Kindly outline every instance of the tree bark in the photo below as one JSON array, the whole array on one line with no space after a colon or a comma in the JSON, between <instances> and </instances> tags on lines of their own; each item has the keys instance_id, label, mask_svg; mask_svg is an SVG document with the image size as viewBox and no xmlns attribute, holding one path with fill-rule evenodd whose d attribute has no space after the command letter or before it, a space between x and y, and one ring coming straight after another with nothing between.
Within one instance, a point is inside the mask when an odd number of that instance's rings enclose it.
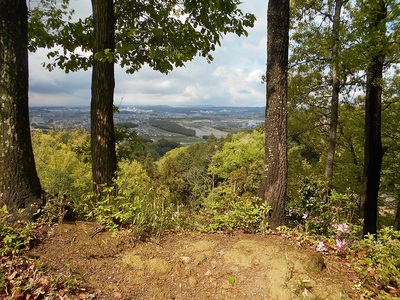
<instances>
[{"instance_id":1,"label":"tree bark","mask_svg":"<svg viewBox=\"0 0 400 300\"><path fill-rule=\"evenodd\" d=\"M265 131L265 158L264 173L261 191L263 199L270 205L272 209L266 219L273 230L285 223L285 207L287 192L287 87L288 65L289 25L289 0L269 0L268 4L267 23L267 72L266 76L267 90L266 108Z\"/></svg>"},{"instance_id":2,"label":"tree bark","mask_svg":"<svg viewBox=\"0 0 400 300\"><path fill-rule=\"evenodd\" d=\"M394 225L394 230L400 231L400 201L398 201L396 215Z\"/></svg>"},{"instance_id":3,"label":"tree bark","mask_svg":"<svg viewBox=\"0 0 400 300\"><path fill-rule=\"evenodd\" d=\"M114 132L113 109L113 102L115 82L114 79L114 61L102 61L94 58L92 76L91 120L91 141L92 163L92 177L95 187L95 192L100 193L104 186L111 186L114 178L117 167L116 149ZM114 52L115 46L115 21L113 0L92 0L93 17L94 27L94 40L93 53L94 55L107 49L111 52Z\"/></svg>"},{"instance_id":4,"label":"tree bark","mask_svg":"<svg viewBox=\"0 0 400 300\"><path fill-rule=\"evenodd\" d=\"M43 204L41 199L43 193L36 169L32 147L29 119L28 96L28 56L27 47L28 43L27 28L27 6L25 0L0 0L0 100L1 106L0 127L0 206L6 204L11 214L19 209L25 208L24 216L31 218L38 208Z\"/></svg>"},{"instance_id":5,"label":"tree bark","mask_svg":"<svg viewBox=\"0 0 400 300\"><path fill-rule=\"evenodd\" d=\"M381 115L382 81L383 68L385 57L384 49L382 48L376 53L372 55L370 64L367 69L367 76L365 106L365 134L363 184L360 202L361 207L360 211L364 219L363 226L363 235L372 234L377 234L378 202L378 198L383 152L381 137ZM384 1L380 1L378 9L374 10L371 14L375 14L374 19L369 26L378 32L382 22L386 17L386 7ZM385 37L385 32L380 33Z\"/></svg>"},{"instance_id":6,"label":"tree bark","mask_svg":"<svg viewBox=\"0 0 400 300\"><path fill-rule=\"evenodd\" d=\"M337 132L339 112L339 104L340 82L339 65L340 29L342 2L342 0L336 0L333 25L332 32L332 46L331 50L332 54L332 89L331 110L330 123L329 136L327 156L325 172L325 177L327 181L327 195L329 199L329 196L332 188L332 184L334 165L334 159L337 140Z\"/></svg>"}]
</instances>

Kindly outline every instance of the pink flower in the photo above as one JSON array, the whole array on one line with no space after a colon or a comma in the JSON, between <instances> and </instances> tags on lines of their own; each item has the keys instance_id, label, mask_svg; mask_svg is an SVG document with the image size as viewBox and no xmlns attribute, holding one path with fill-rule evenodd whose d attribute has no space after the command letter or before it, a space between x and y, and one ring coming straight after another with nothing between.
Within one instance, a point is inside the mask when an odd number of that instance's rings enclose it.
<instances>
[{"instance_id":1,"label":"pink flower","mask_svg":"<svg viewBox=\"0 0 400 300\"><path fill-rule=\"evenodd\" d=\"M347 245L347 241L345 239L341 240L342 239L336 239L336 243L335 250L336 250L340 253L344 253L346 251Z\"/></svg>"},{"instance_id":2,"label":"pink flower","mask_svg":"<svg viewBox=\"0 0 400 300\"><path fill-rule=\"evenodd\" d=\"M321 243L320 241L317 247L317 251L320 252L326 252L327 250L324 244L325 243L321 241Z\"/></svg>"},{"instance_id":3,"label":"pink flower","mask_svg":"<svg viewBox=\"0 0 400 300\"><path fill-rule=\"evenodd\" d=\"M339 235L340 234L348 234L350 233L350 229L348 224L346 223L342 223L335 226L335 227Z\"/></svg>"}]
</instances>

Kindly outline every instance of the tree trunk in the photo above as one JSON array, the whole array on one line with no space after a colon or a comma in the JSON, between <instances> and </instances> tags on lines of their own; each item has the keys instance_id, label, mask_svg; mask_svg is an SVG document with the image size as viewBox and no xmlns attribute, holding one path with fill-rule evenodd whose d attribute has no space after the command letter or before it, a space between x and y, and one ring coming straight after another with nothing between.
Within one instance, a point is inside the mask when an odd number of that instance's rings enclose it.
<instances>
[{"instance_id":1,"label":"tree trunk","mask_svg":"<svg viewBox=\"0 0 400 300\"><path fill-rule=\"evenodd\" d=\"M285 223L285 207L287 191L287 89L288 64L289 24L289 0L269 0L267 17L268 21L267 34L267 72L266 76L267 90L265 129L265 160L264 173L261 191L263 199L270 205L272 209L266 219L273 230Z\"/></svg>"},{"instance_id":2,"label":"tree trunk","mask_svg":"<svg viewBox=\"0 0 400 300\"><path fill-rule=\"evenodd\" d=\"M397 208L397 209L394 225L394 230L400 231L400 201L398 201Z\"/></svg>"},{"instance_id":3,"label":"tree trunk","mask_svg":"<svg viewBox=\"0 0 400 300\"><path fill-rule=\"evenodd\" d=\"M364 219L363 228L363 235L372 234L377 234L378 198L383 152L381 138L381 106L382 88L381 83L383 72L383 67L385 56L384 49L380 49L378 52L372 55L371 61L367 69L367 76L365 106L365 133L364 156L363 186L361 194L361 214ZM380 30L381 23L386 17L386 7L384 1L380 1L378 8L370 13L375 14L374 21L369 25L377 31ZM384 36L385 32L380 33Z\"/></svg>"},{"instance_id":4,"label":"tree trunk","mask_svg":"<svg viewBox=\"0 0 400 300\"><path fill-rule=\"evenodd\" d=\"M340 23L342 4L342 0L336 0L334 18L332 32L332 49L331 47L332 55L332 89L331 110L330 125L328 147L326 165L325 171L325 175L327 182L327 196L329 197L332 187L332 182L334 165L334 161L335 151L337 140L338 115L339 109L340 78L339 69L339 55L340 39L339 41L340 33Z\"/></svg>"},{"instance_id":5,"label":"tree trunk","mask_svg":"<svg viewBox=\"0 0 400 300\"><path fill-rule=\"evenodd\" d=\"M91 141L92 163L92 178L95 185L95 192L100 193L103 187L112 185L113 180L117 167L117 160L116 156L113 114L113 99L115 82L114 79L114 59L110 62L106 60L102 61L94 58L92 80L91 117ZM94 39L93 54L107 50L114 53L115 43L115 21L113 0L92 0L93 17L94 25Z\"/></svg>"},{"instance_id":6,"label":"tree trunk","mask_svg":"<svg viewBox=\"0 0 400 300\"><path fill-rule=\"evenodd\" d=\"M27 31L27 8L25 0L0 0L0 100L1 104L0 129L0 206L6 204L10 212L14 212L25 207L24 217L31 218L38 208L43 204L41 198L43 193L37 173L33 154L29 120L28 97L28 59L27 46L28 42Z\"/></svg>"}]
</instances>

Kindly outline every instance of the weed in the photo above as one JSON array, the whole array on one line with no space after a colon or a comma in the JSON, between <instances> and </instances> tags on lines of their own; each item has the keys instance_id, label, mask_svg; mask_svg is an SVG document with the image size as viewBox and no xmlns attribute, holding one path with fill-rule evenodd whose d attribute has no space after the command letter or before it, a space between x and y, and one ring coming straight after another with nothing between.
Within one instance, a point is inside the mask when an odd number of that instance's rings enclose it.
<instances>
[{"instance_id":1,"label":"weed","mask_svg":"<svg viewBox=\"0 0 400 300\"><path fill-rule=\"evenodd\" d=\"M230 276L229 278L228 276L228 281L231 286L234 286L235 284L235 277L234 276Z\"/></svg>"},{"instance_id":2,"label":"weed","mask_svg":"<svg viewBox=\"0 0 400 300\"><path fill-rule=\"evenodd\" d=\"M5 206L0 210L0 255L4 256L17 254L28 247L34 239L34 235L30 224L29 223L22 227L14 227L7 224L4 221L7 214L7 210Z\"/></svg>"},{"instance_id":3,"label":"weed","mask_svg":"<svg viewBox=\"0 0 400 300\"><path fill-rule=\"evenodd\" d=\"M304 296L305 293L306 295L308 291L312 290L312 286L310 280L304 279L303 279L299 281L295 288L294 293L297 295L303 294L300 298L301 300Z\"/></svg>"}]
</instances>

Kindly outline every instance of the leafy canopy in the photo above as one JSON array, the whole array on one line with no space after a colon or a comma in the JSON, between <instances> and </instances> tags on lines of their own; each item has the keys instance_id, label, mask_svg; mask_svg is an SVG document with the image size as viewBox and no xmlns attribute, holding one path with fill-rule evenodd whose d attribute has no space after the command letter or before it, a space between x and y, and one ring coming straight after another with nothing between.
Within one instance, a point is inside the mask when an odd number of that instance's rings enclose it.
<instances>
[{"instance_id":1,"label":"leafy canopy","mask_svg":"<svg viewBox=\"0 0 400 300\"><path fill-rule=\"evenodd\" d=\"M41 47L50 49L47 57L52 61L43 65L51 71L56 67L63 69L67 72L90 68L94 59L113 61L118 62L129 74L138 71L145 63L158 72L167 73L175 67L181 67L186 62L191 60L197 55L204 57L211 62L213 58L211 54L220 43L223 35L233 33L240 36L248 34L245 28L254 26L255 18L253 14L245 13L239 8L240 0L160 0L144 1L118 0L114 1L116 18L115 29L116 45L115 49L105 49L100 53L91 54L93 45L93 20L91 15L83 19L74 20L74 11L69 9L69 0L62 0L58 3L53 0L40 0L39 5L30 11L30 50L35 51Z\"/></svg>"}]
</instances>

